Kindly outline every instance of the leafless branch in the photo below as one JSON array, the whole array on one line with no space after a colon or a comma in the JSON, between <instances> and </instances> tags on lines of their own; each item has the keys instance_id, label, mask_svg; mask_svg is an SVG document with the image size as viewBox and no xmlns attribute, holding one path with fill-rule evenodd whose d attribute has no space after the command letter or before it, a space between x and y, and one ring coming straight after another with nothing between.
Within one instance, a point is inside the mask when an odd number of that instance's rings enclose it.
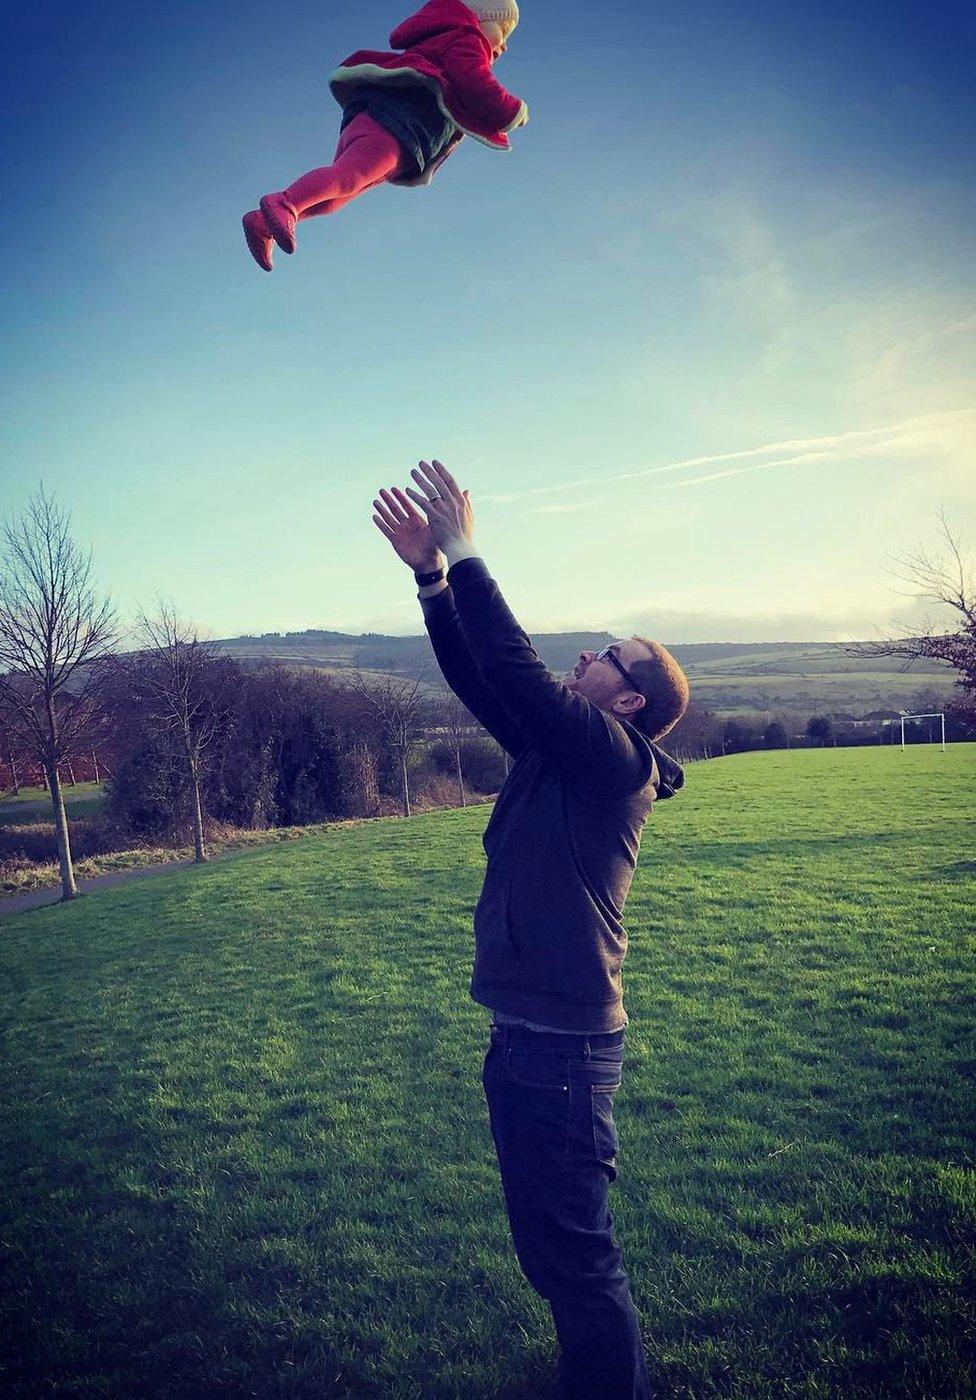
<instances>
[{"instance_id":1,"label":"leafless branch","mask_svg":"<svg viewBox=\"0 0 976 1400\"><path fill-rule=\"evenodd\" d=\"M958 672L957 686L971 697L976 693L976 593L972 565L968 562L961 541L953 532L944 510L940 509L938 516L944 541L941 555L933 556L922 546L897 560L901 578L911 586L915 596L952 609L956 615L956 627L936 632L929 623L919 628L906 628L901 635L888 635L872 641L848 644L847 653L860 658L899 657L905 659L905 670L918 660L934 660L943 662Z\"/></svg>"},{"instance_id":2,"label":"leafless branch","mask_svg":"<svg viewBox=\"0 0 976 1400\"><path fill-rule=\"evenodd\" d=\"M71 754L74 745L83 740L86 722L94 716L102 663L117 641L116 615L108 599L97 601L92 580L92 555L83 553L71 537L69 516L41 486L21 516L5 522L3 530L4 551L0 566L0 708L40 762L55 764Z\"/></svg>"},{"instance_id":3,"label":"leafless branch","mask_svg":"<svg viewBox=\"0 0 976 1400\"><path fill-rule=\"evenodd\" d=\"M194 628L180 619L173 604L159 599L153 616L141 611L138 620L137 649L123 664L128 684L145 706L150 718L164 731L177 737L186 765L186 771L194 801L194 835L198 860L205 860L201 799L201 780L206 754L220 733L227 716L228 705L220 685L221 652L215 641L201 639Z\"/></svg>"},{"instance_id":4,"label":"leafless branch","mask_svg":"<svg viewBox=\"0 0 976 1400\"><path fill-rule=\"evenodd\" d=\"M22 747L43 769L50 788L64 900L76 896L67 819L60 784L58 765L71 759L79 743L87 742L99 723L99 683L116 638L116 616L108 599L98 602L92 580L92 555L83 553L72 538L69 516L41 486L20 516L6 521L3 528L3 554L0 563L0 719Z\"/></svg>"}]
</instances>

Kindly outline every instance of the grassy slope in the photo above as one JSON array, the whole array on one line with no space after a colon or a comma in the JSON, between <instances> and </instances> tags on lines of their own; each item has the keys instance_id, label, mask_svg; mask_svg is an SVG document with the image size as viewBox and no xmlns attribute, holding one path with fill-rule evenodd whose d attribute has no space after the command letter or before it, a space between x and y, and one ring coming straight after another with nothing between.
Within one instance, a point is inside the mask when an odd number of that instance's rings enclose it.
<instances>
[{"instance_id":1,"label":"grassy slope","mask_svg":"<svg viewBox=\"0 0 976 1400\"><path fill-rule=\"evenodd\" d=\"M472 909L480 885L485 807L360 826L23 915L3 925L1 960L5 1035L2 1154L3 1322L13 1340L10 1396L239 1396L542 1397L554 1353L547 1307L525 1285L511 1252L479 1079L488 1013L468 1000ZM691 769L688 790L653 815L628 910L628 1055L617 1115L623 1150L613 1209L643 1318L653 1384L672 1397L962 1397L973 1385L972 1246L976 1214L971 1078L976 1068L972 820L976 748L836 750L745 755Z\"/></svg>"}]
</instances>

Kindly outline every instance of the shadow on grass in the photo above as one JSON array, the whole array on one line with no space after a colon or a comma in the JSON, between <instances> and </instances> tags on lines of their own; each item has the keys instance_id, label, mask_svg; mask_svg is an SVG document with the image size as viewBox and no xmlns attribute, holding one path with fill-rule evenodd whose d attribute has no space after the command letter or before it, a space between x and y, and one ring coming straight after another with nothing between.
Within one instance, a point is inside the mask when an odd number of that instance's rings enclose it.
<instances>
[{"instance_id":1,"label":"shadow on grass","mask_svg":"<svg viewBox=\"0 0 976 1400\"><path fill-rule=\"evenodd\" d=\"M820 857L856 849L861 854L868 848L911 843L911 834L900 831L865 834L860 832L833 836L815 835L785 839L746 841L724 841L695 843L694 862L728 864L776 857L811 863Z\"/></svg>"},{"instance_id":2,"label":"shadow on grass","mask_svg":"<svg viewBox=\"0 0 976 1400\"><path fill-rule=\"evenodd\" d=\"M976 860L969 860L956 862L921 874L915 878L929 880L934 876L941 881L966 881L976 877Z\"/></svg>"}]
</instances>

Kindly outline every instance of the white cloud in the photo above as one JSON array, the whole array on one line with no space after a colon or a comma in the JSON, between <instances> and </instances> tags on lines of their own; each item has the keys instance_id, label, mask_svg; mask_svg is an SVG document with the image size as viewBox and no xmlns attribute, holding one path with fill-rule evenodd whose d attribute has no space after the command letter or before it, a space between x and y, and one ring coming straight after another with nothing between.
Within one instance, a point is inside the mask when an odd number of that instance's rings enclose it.
<instances>
[{"instance_id":1,"label":"white cloud","mask_svg":"<svg viewBox=\"0 0 976 1400\"><path fill-rule=\"evenodd\" d=\"M976 313L943 325L914 329L889 346L880 357L875 371L879 378L888 376L901 369L910 361L926 354L936 346L943 342L976 333Z\"/></svg>"},{"instance_id":2,"label":"white cloud","mask_svg":"<svg viewBox=\"0 0 976 1400\"><path fill-rule=\"evenodd\" d=\"M950 609L940 610L930 603L915 599L898 605L889 603L873 608L865 602L855 608L804 612L762 611L734 613L649 604L610 619L611 629L621 636L642 635L668 642L823 642L873 639L887 633L902 634L928 624L939 630L953 625L953 616ZM885 622L885 606L898 615Z\"/></svg>"},{"instance_id":3,"label":"white cloud","mask_svg":"<svg viewBox=\"0 0 976 1400\"><path fill-rule=\"evenodd\" d=\"M746 306L752 319L764 320L770 327L777 327L795 306L796 290L784 256L771 227L754 208L739 200L725 199L707 211L707 229L718 245L717 255L718 269L703 278L703 289Z\"/></svg>"},{"instance_id":4,"label":"white cloud","mask_svg":"<svg viewBox=\"0 0 976 1400\"><path fill-rule=\"evenodd\" d=\"M921 397L957 392L964 386L972 385L976 362L976 313L953 315L947 298L922 287L910 298L901 298L876 306L867 306L852 319L846 335L852 382L861 403L878 408L910 396L918 404Z\"/></svg>"}]
</instances>

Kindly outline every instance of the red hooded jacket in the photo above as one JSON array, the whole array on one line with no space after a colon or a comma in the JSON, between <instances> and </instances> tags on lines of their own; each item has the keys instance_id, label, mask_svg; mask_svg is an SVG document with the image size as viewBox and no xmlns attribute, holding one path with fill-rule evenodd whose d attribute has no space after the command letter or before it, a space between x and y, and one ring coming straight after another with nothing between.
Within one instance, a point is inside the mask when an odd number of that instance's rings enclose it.
<instances>
[{"instance_id":1,"label":"red hooded jacket","mask_svg":"<svg viewBox=\"0 0 976 1400\"><path fill-rule=\"evenodd\" d=\"M470 134L495 149L511 150L507 133L529 120L526 104L505 90L491 74L492 49L473 12L460 0L429 0L420 10L397 27L390 36L391 47L402 52L358 51L346 59L331 76L330 87L337 101L344 106L356 85L366 82L387 84L420 83L436 96L439 106L463 133ZM454 149L455 141L443 155Z\"/></svg>"}]
</instances>

